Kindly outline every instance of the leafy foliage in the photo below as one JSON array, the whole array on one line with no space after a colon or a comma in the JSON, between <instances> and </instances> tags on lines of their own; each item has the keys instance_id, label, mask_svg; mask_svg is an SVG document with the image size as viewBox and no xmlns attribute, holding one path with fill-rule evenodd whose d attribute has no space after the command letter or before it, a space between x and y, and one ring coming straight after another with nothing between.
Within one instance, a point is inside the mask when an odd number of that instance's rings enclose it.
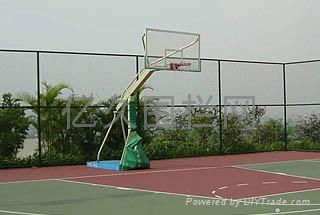
<instances>
[{"instance_id":1,"label":"leafy foliage","mask_svg":"<svg viewBox=\"0 0 320 215\"><path fill-rule=\"evenodd\" d=\"M16 158L18 151L22 149L24 141L25 140L30 123L28 117L26 117L24 109L18 108L20 105L18 99L14 99L10 93L5 93L7 94L3 94L2 99L0 111L0 160L11 159Z\"/></svg>"},{"instance_id":2,"label":"leafy foliage","mask_svg":"<svg viewBox=\"0 0 320 215\"><path fill-rule=\"evenodd\" d=\"M218 108L199 107L190 109L175 109L173 126L168 129L145 128L145 118L147 114L147 122L156 123L156 117L148 115L145 111L155 112L155 109L146 110L145 106L153 101L140 99L138 109L138 133L142 136L145 149L150 158L155 159L190 156L209 155L221 153L220 132L222 136L222 153L238 153L277 150L284 150L284 127L281 119L265 119L266 109L262 107L256 107L248 109L248 113L221 113L223 122L220 121ZM95 124L91 127L78 127L72 126L68 127L68 113L72 122L88 102L85 98L81 99L67 99L62 96L63 91L73 92L71 86L61 83L53 86L43 81L40 97L41 111L41 121L42 159L44 165L75 163L94 160L107 130L106 125L113 119L113 111L116 105L115 101L118 97L114 96L104 101L96 103L86 109L76 121L76 123ZM30 123L38 129L37 117L26 117L23 109L0 109L0 156L7 158L14 158L23 145L23 141ZM294 140L290 142L289 146L296 149L319 150L320 132L320 115L312 114L301 119L296 126L289 127L290 133L295 133ZM124 140L120 120L117 120L110 134L108 141L101 154L101 159L120 159L124 145ZM10 94L4 94L2 106L19 106L19 101L12 98ZM16 159L16 163L31 165L37 164L37 154L24 159ZM25 93L19 97L33 106L37 106L37 99L32 95ZM71 105L67 115L66 105ZM221 132L219 124L223 124ZM123 115L128 114L125 109ZM102 105L106 107L93 107ZM35 115L39 113L34 109Z\"/></svg>"},{"instance_id":3,"label":"leafy foliage","mask_svg":"<svg viewBox=\"0 0 320 215\"><path fill-rule=\"evenodd\" d=\"M296 130L298 137L302 140L309 141L315 143L320 143L320 114L318 114L312 113L312 114L305 116L299 120L296 126Z\"/></svg>"}]
</instances>

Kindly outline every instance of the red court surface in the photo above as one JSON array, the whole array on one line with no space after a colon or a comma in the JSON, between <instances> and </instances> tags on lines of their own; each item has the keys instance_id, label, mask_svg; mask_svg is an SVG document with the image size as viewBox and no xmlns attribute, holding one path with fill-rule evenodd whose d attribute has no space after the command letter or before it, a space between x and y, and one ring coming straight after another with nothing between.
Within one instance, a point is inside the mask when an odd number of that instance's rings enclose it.
<instances>
[{"instance_id":1,"label":"red court surface","mask_svg":"<svg viewBox=\"0 0 320 215\"><path fill-rule=\"evenodd\" d=\"M275 162L310 159L320 159L320 153L304 152L268 152L264 153L260 153L235 155L198 157L152 161L151 165L151 169L119 172L94 169L81 165L77 166L48 167L38 168L4 169L0 171L0 183L13 183L19 181L54 179L61 179L76 182L90 183L102 185L107 185L158 192L163 192L211 197L236 198L254 197L287 192L300 191L310 189L320 188L320 180L303 178L262 172L244 169L235 166L246 164Z\"/></svg>"},{"instance_id":2,"label":"red court surface","mask_svg":"<svg viewBox=\"0 0 320 215\"><path fill-rule=\"evenodd\" d=\"M217 195L223 198L231 198L235 199L242 198L268 195L273 194L311 189L320 188L320 180L303 179L296 177L291 177L280 175L260 172L231 167L220 167L212 169L190 170L186 171L168 172L158 172L151 174L143 174L129 175L105 176L89 178L80 178L68 179L68 180L95 184L99 184L138 189L173 193L211 197L215 197ZM216 191L213 195L212 191ZM268 182L274 182L271 184Z\"/></svg>"}]
</instances>

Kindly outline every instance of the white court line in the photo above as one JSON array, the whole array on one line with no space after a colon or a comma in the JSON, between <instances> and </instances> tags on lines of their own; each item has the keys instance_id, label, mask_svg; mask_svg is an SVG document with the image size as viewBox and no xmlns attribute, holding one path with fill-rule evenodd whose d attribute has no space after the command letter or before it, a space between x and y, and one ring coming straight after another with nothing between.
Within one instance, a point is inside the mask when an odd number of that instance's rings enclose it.
<instances>
[{"instance_id":1,"label":"white court line","mask_svg":"<svg viewBox=\"0 0 320 215\"><path fill-rule=\"evenodd\" d=\"M250 184L246 183L244 184L238 184L235 186L248 186Z\"/></svg>"},{"instance_id":2,"label":"white court line","mask_svg":"<svg viewBox=\"0 0 320 215\"><path fill-rule=\"evenodd\" d=\"M132 175L151 174L158 173L177 172L186 171L205 170L211 169L226 168L230 168L233 166L213 166L209 167L204 167L186 168L176 169L158 170L154 170L135 172L120 173L110 174L93 175L83 176L78 176L70 177L58 178L60 179L64 179L68 180L77 179L90 178L99 177L103 177L122 176Z\"/></svg>"},{"instance_id":3,"label":"white court line","mask_svg":"<svg viewBox=\"0 0 320 215\"><path fill-rule=\"evenodd\" d=\"M117 189L122 190L131 190L131 188L119 187L117 187Z\"/></svg>"},{"instance_id":4,"label":"white court line","mask_svg":"<svg viewBox=\"0 0 320 215\"><path fill-rule=\"evenodd\" d=\"M38 179L32 180L34 179L28 180L13 181L7 182L0 182L0 186L2 184L13 184L17 183L36 182L55 180L62 179L68 180L77 179L89 178L102 177L122 176L132 175L149 174L159 173L174 172L186 171L205 170L211 169L226 168L232 168L232 166L212 166L210 167L205 167L187 168L177 169L157 170L142 171L136 172L119 173L107 174L88 175L80 176L62 177L43 179Z\"/></svg>"},{"instance_id":5,"label":"white court line","mask_svg":"<svg viewBox=\"0 0 320 215\"><path fill-rule=\"evenodd\" d=\"M308 189L296 191L285 192L281 193L272 194L257 196L248 197L237 199L235 200L241 200L245 201L245 199L250 198L261 198L270 197L282 195L293 194L306 192L315 191L320 191L320 188L314 188L312 189ZM308 204L311 205L320 205L320 204ZM300 206L302 205L297 205Z\"/></svg>"},{"instance_id":6,"label":"white court line","mask_svg":"<svg viewBox=\"0 0 320 215\"><path fill-rule=\"evenodd\" d=\"M268 164L284 163L298 162L301 161L310 161L319 160L319 158L316 158L312 159L307 159L293 160L277 161L264 162L258 163L260 162L256 163L240 164L236 166L249 166L253 165Z\"/></svg>"},{"instance_id":7,"label":"white court line","mask_svg":"<svg viewBox=\"0 0 320 215\"><path fill-rule=\"evenodd\" d=\"M36 179L15 181L5 182L0 182L0 186L2 184L12 184L19 183L34 182L38 182L51 180L60 179L67 179L65 180L72 179L78 179L87 178L102 177L123 176L130 175L151 174L157 173L176 172L187 171L206 170L210 169L231 168L241 168L249 170L253 170L243 167L244 166L252 165L267 164L277 163L292 162L299 161L312 160L316 160L314 159L305 159L301 160L280 161L272 162L250 163L246 164L236 165L216 166L203 167L187 168L176 169L158 170L141 171L139 172L121 173L107 174L87 175L80 176L64 177L51 178L43 179ZM320 179L313 179L316 180L320 180ZM299 176L294 176L297 177L301 177ZM315 158L318 159L320 158ZM313 178L308 178L311 179Z\"/></svg>"},{"instance_id":8,"label":"white court line","mask_svg":"<svg viewBox=\"0 0 320 215\"><path fill-rule=\"evenodd\" d=\"M36 179L26 180L14 181L4 182L0 182L0 185L11 184L23 183L34 182L39 182L50 181L54 179L55 178L52 178L48 179Z\"/></svg>"},{"instance_id":9,"label":"white court line","mask_svg":"<svg viewBox=\"0 0 320 215\"><path fill-rule=\"evenodd\" d=\"M202 170L215 169L226 168L230 168L239 167L238 166L228 165L226 166L214 166L204 167L186 168L176 169L158 170L154 170L135 172L122 173L106 174L93 175L79 176L69 177L59 178L56 179L65 179L67 180L74 179L90 178L97 177L107 177L118 176L135 175L146 174L163 173L172 172L191 171ZM246 164L249 165L254 165L272 163L292 162L297 161L303 161L301 160L293 160L289 161L284 161L274 162L260 163ZM247 169L250 170L252 169Z\"/></svg>"},{"instance_id":10,"label":"white court line","mask_svg":"<svg viewBox=\"0 0 320 215\"><path fill-rule=\"evenodd\" d=\"M279 182L277 182L264 182L261 184L275 184Z\"/></svg>"},{"instance_id":11,"label":"white court line","mask_svg":"<svg viewBox=\"0 0 320 215\"><path fill-rule=\"evenodd\" d=\"M309 182L306 181L292 181L292 183L297 184L304 184Z\"/></svg>"},{"instance_id":12,"label":"white court line","mask_svg":"<svg viewBox=\"0 0 320 215\"><path fill-rule=\"evenodd\" d=\"M299 178L307 179L311 180L315 180L320 181L320 179L319 178L315 178L303 176L294 175L283 173L269 171L257 169L252 169L247 167L239 166L234 166L232 167L242 169L249 170L259 172L267 173L271 174L280 175L292 177Z\"/></svg>"},{"instance_id":13,"label":"white court line","mask_svg":"<svg viewBox=\"0 0 320 215\"><path fill-rule=\"evenodd\" d=\"M316 159L318 160L301 160L304 162L311 162L320 163L320 160Z\"/></svg>"},{"instance_id":14,"label":"white court line","mask_svg":"<svg viewBox=\"0 0 320 215\"><path fill-rule=\"evenodd\" d=\"M47 214L42 214L36 213L24 212L12 211L4 210L0 210L0 213L14 214L25 215L49 215Z\"/></svg>"},{"instance_id":15,"label":"white court line","mask_svg":"<svg viewBox=\"0 0 320 215\"><path fill-rule=\"evenodd\" d=\"M286 173L279 172L275 172L276 174L281 175L288 176L288 174ZM271 170L271 172L272 172L272 171Z\"/></svg>"},{"instance_id":16,"label":"white court line","mask_svg":"<svg viewBox=\"0 0 320 215\"><path fill-rule=\"evenodd\" d=\"M120 190L134 191L143 192L153 193L160 194L171 195L187 197L205 198L210 199L216 199L218 198L210 197L195 195L186 194L178 193L173 193L169 192L155 191L142 189L125 187L116 186L110 185L98 184L83 182L66 180L64 179L54 179L54 181L58 181L70 183L86 185L93 186L103 187L110 188L114 188Z\"/></svg>"},{"instance_id":17,"label":"white court line","mask_svg":"<svg viewBox=\"0 0 320 215\"><path fill-rule=\"evenodd\" d=\"M226 189L229 187L227 186L222 187L218 188L219 190Z\"/></svg>"},{"instance_id":18,"label":"white court line","mask_svg":"<svg viewBox=\"0 0 320 215\"><path fill-rule=\"evenodd\" d=\"M114 188L114 189L131 191L144 192L158 194L169 195L180 196L188 198L192 197L196 198L211 199L218 200L216 199L221 199L221 197L221 196L215 195L217 197L202 196L198 195L177 193L158 191L148 190L133 188L126 187L122 187L110 185L97 184L84 182L75 181L71 181L62 179L55 179L55 181L59 181L69 183L80 184L90 186L95 186L109 188ZM274 196L279 195L296 193L303 192L318 190L320 190L320 188L316 189L310 189L308 190L291 192L274 194L268 196ZM255 197L249 197L238 199L232 199L224 198L222 197L224 199L228 201L235 200L239 201L242 203L247 203L247 198L257 198ZM276 206L301 206L301 204L279 204ZM320 206L320 203L315 203L313 204L309 204L306 206ZM255 203L258 205L265 205L265 203ZM260 198L264 197L266 196L260 196L262 197ZM259 198L261 197L256 197Z\"/></svg>"},{"instance_id":19,"label":"white court line","mask_svg":"<svg viewBox=\"0 0 320 215\"><path fill-rule=\"evenodd\" d=\"M309 209L307 210L294 211L280 212L267 213L259 214L246 214L249 215L275 215L288 214L303 213L318 211L320 211L320 209Z\"/></svg>"}]
</instances>

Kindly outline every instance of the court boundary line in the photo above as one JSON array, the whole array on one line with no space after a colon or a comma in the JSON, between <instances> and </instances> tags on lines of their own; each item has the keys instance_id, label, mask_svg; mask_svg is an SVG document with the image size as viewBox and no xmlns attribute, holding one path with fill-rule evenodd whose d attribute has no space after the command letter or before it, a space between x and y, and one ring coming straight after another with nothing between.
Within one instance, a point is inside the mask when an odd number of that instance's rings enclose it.
<instances>
[{"instance_id":1,"label":"court boundary line","mask_svg":"<svg viewBox=\"0 0 320 215\"><path fill-rule=\"evenodd\" d=\"M225 168L232 168L232 166L211 166L207 167L203 167L187 168L176 169L158 170L152 170L146 171L132 172L118 173L104 174L90 175L78 176L62 177L52 178L40 179L22 180L18 181L0 182L0 186L2 184L13 184L18 183L35 182L51 180L62 179L67 179L65 180L72 179L92 178L99 177L103 177L122 176L131 175L150 174L157 173L176 172L185 171L204 170L210 169Z\"/></svg>"},{"instance_id":2,"label":"court boundary line","mask_svg":"<svg viewBox=\"0 0 320 215\"><path fill-rule=\"evenodd\" d=\"M240 169L249 170L259 172L271 174L284 176L291 177L299 178L304 179L320 181L320 178L315 178L311 177L303 176L294 175L285 173L278 172L274 172L265 170L255 169L250 169L249 167L239 166L232 166L232 167Z\"/></svg>"},{"instance_id":3,"label":"court boundary line","mask_svg":"<svg viewBox=\"0 0 320 215\"><path fill-rule=\"evenodd\" d=\"M216 166L201 167L189 168L172 169L162 170L153 170L149 171L131 172L125 173L105 174L98 175L80 176L76 176L60 178L61 179L67 179L65 180L72 179L81 179L85 178L104 177L122 176L131 175L150 174L158 173L175 172L187 171L204 170L212 169L229 168L236 168L248 170L253 170L242 166L251 165L267 164L272 163L284 163L281 161L275 161L277 162L272 162L258 163L239 165L241 166L236 165ZM302 159L304 160L299 160L283 161L286 162L292 162L309 160L311 159ZM284 176L294 177L298 178L302 178L301 176L297 176L284 174ZM310 178L306 177L305 179L316 180L320 180L320 179ZM271 173L275 174L277 173L269 172L264 172L267 173Z\"/></svg>"},{"instance_id":4,"label":"court boundary line","mask_svg":"<svg viewBox=\"0 0 320 215\"><path fill-rule=\"evenodd\" d=\"M229 168L233 168L246 169L246 167L244 166L253 165L267 164L278 163L283 163L301 161L305 161L316 160L320 158L315 158L313 159L304 159L296 160L274 161L269 162L253 163L235 165L215 166L200 167L188 168L173 169L155 170L144 171L134 172L119 173L90 175L76 176L64 177L50 178L38 179L22 180L14 181L0 182L0 185L9 184L23 183L32 182L37 182L50 180L61 179L80 179L84 178L103 177L121 176L130 175L151 174L157 173L176 172L184 171L188 171L203 170L212 169ZM302 176L296 176L292 175L291 177L302 178ZM320 180L320 179L308 178L305 179L318 180ZM277 173L271 172L266 172L264 173L270 173L275 174ZM246 170L254 170L249 168ZM291 176L289 175L284 175L287 176Z\"/></svg>"},{"instance_id":5,"label":"court boundary line","mask_svg":"<svg viewBox=\"0 0 320 215\"><path fill-rule=\"evenodd\" d=\"M313 191L317 191L319 190L320 192L320 188L313 188L309 189L295 191L291 191L279 193L274 194L270 194L258 196L250 197L235 199L236 200L242 200L250 198L258 198L271 197L280 195L284 195L291 194L300 193ZM315 205L320 205L320 203L318 204Z\"/></svg>"},{"instance_id":6,"label":"court boundary line","mask_svg":"<svg viewBox=\"0 0 320 215\"><path fill-rule=\"evenodd\" d=\"M46 179L36 179L24 180L12 181L4 182L0 182L0 185L13 184L25 183L29 183L30 181L30 183L35 182L50 181L56 179L54 178L50 178Z\"/></svg>"},{"instance_id":7,"label":"court boundary line","mask_svg":"<svg viewBox=\"0 0 320 215\"><path fill-rule=\"evenodd\" d=\"M311 209L296 211L289 211L281 212L283 211L279 212L265 213L259 214L246 214L249 215L276 215L285 214L289 214L304 213L318 211L320 211L320 208L316 208L318 209Z\"/></svg>"},{"instance_id":8,"label":"court boundary line","mask_svg":"<svg viewBox=\"0 0 320 215\"><path fill-rule=\"evenodd\" d=\"M303 162L307 162L320 163L320 159L314 159L310 160L300 160Z\"/></svg>"},{"instance_id":9,"label":"court boundary line","mask_svg":"<svg viewBox=\"0 0 320 215\"><path fill-rule=\"evenodd\" d=\"M179 196L188 198L192 197L197 198L218 200L220 198L209 197L205 196L193 195L174 193L158 191L146 190L134 188L118 187L119 186L108 185L98 184L83 182L74 181L62 179L48 179L44 181L58 181L67 183L80 184L90 186L97 186L101 187L112 188L120 190L134 191L141 192L146 192L150 193L168 195ZM48 214L41 213L23 212L5 210L0 210L0 214L3 213L15 214L22 215L50 215ZM320 211L319 207L318 209L308 209L297 211L281 211L280 214L286 214L303 213L316 211ZM295 204L287 204L269 205L272 206L305 206L303 207L312 206L320 206L320 203L318 204L301 205ZM280 213L264 213L262 214L247 214L250 215L275 215ZM319 190L320 188L316 189L312 189L300 191L293 192L289 192L291 193L306 192L315 190ZM275 195L282 195L290 193L288 192L289 193L284 193L272 194ZM227 201L231 201L232 199L223 198ZM241 200L243 199L233 199L242 202L245 202ZM257 197L250 197L253 198L259 198Z\"/></svg>"},{"instance_id":10,"label":"court boundary line","mask_svg":"<svg viewBox=\"0 0 320 215\"><path fill-rule=\"evenodd\" d=\"M52 181L57 181L76 184L80 184L90 186L96 186L101 187L112 188L120 190L132 191L145 192L150 193L167 195L180 196L188 198L192 197L205 199L220 200L222 199L220 198L214 197L196 195L190 194L176 193L160 191L147 190L143 189L126 187L116 186L112 185L98 184L87 182L76 181L61 179L55 179ZM270 196L284 195L289 194L319 190L320 190L320 188L312 188L314 189L309 189L297 191L286 192L282 193L272 194ZM231 201L234 200L242 203L246 203L245 199L252 198L262 198L265 196L253 196L255 197L250 197L235 199L231 199L223 197L221 197L227 201ZM269 205L272 206L320 206L320 203L316 203L312 204L305 205L297 204L287 204ZM266 204L260 203L256 203L260 205L264 205Z\"/></svg>"},{"instance_id":11,"label":"court boundary line","mask_svg":"<svg viewBox=\"0 0 320 215\"><path fill-rule=\"evenodd\" d=\"M240 164L236 166L240 166L255 165L266 164L281 163L299 162L300 161L311 161L320 160L320 158L314 158L310 159L304 159L292 160L276 161L264 162L258 163L260 162L256 163Z\"/></svg>"},{"instance_id":12,"label":"court boundary line","mask_svg":"<svg viewBox=\"0 0 320 215\"><path fill-rule=\"evenodd\" d=\"M101 177L109 177L118 176L137 175L146 174L165 173L176 172L189 171L204 170L213 169L228 168L232 168L232 166L209 166L207 167L203 167L185 168L174 169L158 170L151 170L147 171L131 172L122 173L106 174L97 175L79 176L65 177L60 179L80 179L84 178Z\"/></svg>"},{"instance_id":13,"label":"court boundary line","mask_svg":"<svg viewBox=\"0 0 320 215\"><path fill-rule=\"evenodd\" d=\"M39 213L25 212L13 211L5 210L0 210L0 214L3 213L12 214L27 215L50 215L48 214Z\"/></svg>"},{"instance_id":14,"label":"court boundary line","mask_svg":"<svg viewBox=\"0 0 320 215\"><path fill-rule=\"evenodd\" d=\"M97 184L88 182L75 181L63 179L55 179L51 181L57 181L69 183L86 185L91 186L96 186L101 187L112 188L120 190L133 191L144 192L158 194L170 195L186 197L194 197L201 198L214 199L218 199L220 198L202 196L198 195L185 194L181 193L176 193L161 191L147 190L143 189L126 187L110 185L101 184Z\"/></svg>"}]
</instances>

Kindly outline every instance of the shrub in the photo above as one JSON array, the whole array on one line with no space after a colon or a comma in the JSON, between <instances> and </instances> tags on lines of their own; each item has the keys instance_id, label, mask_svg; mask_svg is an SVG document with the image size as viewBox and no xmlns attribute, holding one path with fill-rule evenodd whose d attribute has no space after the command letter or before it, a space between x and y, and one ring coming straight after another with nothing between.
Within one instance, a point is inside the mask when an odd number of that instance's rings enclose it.
<instances>
[{"instance_id":1,"label":"shrub","mask_svg":"<svg viewBox=\"0 0 320 215\"><path fill-rule=\"evenodd\" d=\"M299 120L296 126L297 139L306 141L310 141L314 143L320 143L320 114L317 114L313 113L304 117Z\"/></svg>"},{"instance_id":2,"label":"shrub","mask_svg":"<svg viewBox=\"0 0 320 215\"><path fill-rule=\"evenodd\" d=\"M10 93L7 93L2 96L2 100L3 100L0 104L3 109L0 108L0 159L3 160L8 159L12 159L16 158L17 152L23 148L24 141L26 137L30 122L28 118L25 114L25 109L19 108L20 104L18 99L14 99Z\"/></svg>"}]
</instances>

